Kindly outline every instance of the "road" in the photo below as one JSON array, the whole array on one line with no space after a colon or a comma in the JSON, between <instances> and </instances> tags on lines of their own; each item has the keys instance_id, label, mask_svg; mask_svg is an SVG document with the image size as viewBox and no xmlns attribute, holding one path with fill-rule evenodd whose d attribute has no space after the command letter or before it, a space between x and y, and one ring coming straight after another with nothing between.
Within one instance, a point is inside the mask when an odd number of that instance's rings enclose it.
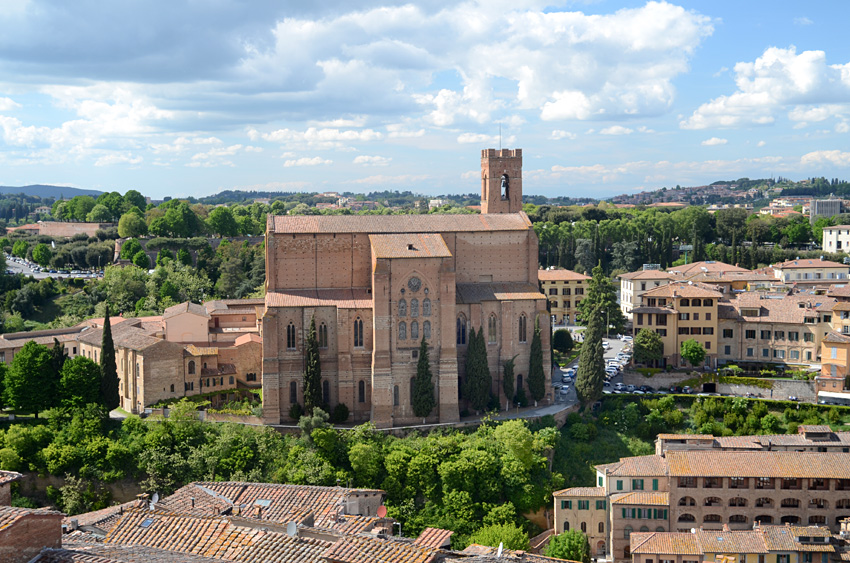
<instances>
[{"instance_id":1,"label":"road","mask_svg":"<svg viewBox=\"0 0 850 563\"><path fill-rule=\"evenodd\" d=\"M574 387L575 377L569 385L569 390L567 394L560 393L560 387L553 389L555 398L555 403L559 405L570 406L574 404L578 401ZM606 361L610 359L615 359L618 353L622 351L626 343L615 338L604 338L603 341L609 343L609 348L605 350L604 357ZM563 369L559 367L554 370L552 377L553 387L556 385L562 385L564 370L571 368L577 368L578 362L577 358ZM571 326L559 326L554 329L566 328L570 330L573 335L574 340L580 341L580 336L573 331L583 327ZM606 386L605 389L610 389L617 383L622 381L622 374L619 373L610 380L610 387Z\"/></svg>"},{"instance_id":2,"label":"road","mask_svg":"<svg viewBox=\"0 0 850 563\"><path fill-rule=\"evenodd\" d=\"M35 272L29 264L25 263L22 264L14 261L11 257L6 257L6 269L11 271L15 274L20 273L27 276L31 276L37 279L44 279L49 277L56 278L92 278L96 276L90 274L65 274L42 272Z\"/></svg>"}]
</instances>

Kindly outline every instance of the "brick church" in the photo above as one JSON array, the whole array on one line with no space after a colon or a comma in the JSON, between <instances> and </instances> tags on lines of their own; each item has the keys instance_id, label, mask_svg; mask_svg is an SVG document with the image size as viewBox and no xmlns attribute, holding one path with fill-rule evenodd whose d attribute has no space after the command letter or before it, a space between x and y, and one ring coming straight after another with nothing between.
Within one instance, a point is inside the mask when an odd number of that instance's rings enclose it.
<instances>
[{"instance_id":1,"label":"brick church","mask_svg":"<svg viewBox=\"0 0 850 563\"><path fill-rule=\"evenodd\" d=\"M306 340L311 320L315 320L321 360L323 400L332 407L343 402L350 410L350 421L371 421L381 428L423 422L412 413L411 394L421 339L426 339L438 405L427 422L455 422L465 405L461 389L469 331L484 329L493 392L504 406L501 363L516 356L515 371L525 388L535 319L541 327L544 360L550 356L550 329L545 297L538 289L538 239L526 214L522 210L522 149L486 150L481 151L481 215L303 216L269 216L266 235L266 311L262 321L264 419L273 425L288 420L292 403L303 404L303 376ZM546 390L551 393L548 369Z\"/></svg>"}]
</instances>

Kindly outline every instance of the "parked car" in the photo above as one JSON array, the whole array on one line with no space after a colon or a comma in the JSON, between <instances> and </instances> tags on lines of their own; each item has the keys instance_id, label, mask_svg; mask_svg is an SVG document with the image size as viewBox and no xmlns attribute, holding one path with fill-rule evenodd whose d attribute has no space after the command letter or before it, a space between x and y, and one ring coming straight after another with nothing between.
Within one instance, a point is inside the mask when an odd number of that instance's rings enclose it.
<instances>
[{"instance_id":1,"label":"parked car","mask_svg":"<svg viewBox=\"0 0 850 563\"><path fill-rule=\"evenodd\" d=\"M788 396L788 400L791 401L799 401L799 398L796 396L790 395L792 396Z\"/></svg>"},{"instance_id":2,"label":"parked car","mask_svg":"<svg viewBox=\"0 0 850 563\"><path fill-rule=\"evenodd\" d=\"M631 393L632 391L633 393L636 389L636 387L634 385L630 384L626 386L626 390Z\"/></svg>"},{"instance_id":3,"label":"parked car","mask_svg":"<svg viewBox=\"0 0 850 563\"><path fill-rule=\"evenodd\" d=\"M682 393L687 394L691 394L693 391L690 386L684 386L681 391Z\"/></svg>"}]
</instances>

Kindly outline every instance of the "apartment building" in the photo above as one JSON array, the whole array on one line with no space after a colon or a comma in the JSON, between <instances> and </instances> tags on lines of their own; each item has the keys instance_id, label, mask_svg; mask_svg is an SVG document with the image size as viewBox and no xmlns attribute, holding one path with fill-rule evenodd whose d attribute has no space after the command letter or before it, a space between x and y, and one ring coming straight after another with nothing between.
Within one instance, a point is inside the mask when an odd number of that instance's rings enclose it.
<instances>
[{"instance_id":1,"label":"apartment building","mask_svg":"<svg viewBox=\"0 0 850 563\"><path fill-rule=\"evenodd\" d=\"M740 294L730 301L721 303L719 307L719 339L718 360L719 364L748 362L799 365L815 363L820 354L822 340L831 329L830 323L833 317L832 308L839 305L833 298L806 294L785 295L750 292Z\"/></svg>"},{"instance_id":2,"label":"apartment building","mask_svg":"<svg viewBox=\"0 0 850 563\"><path fill-rule=\"evenodd\" d=\"M555 493L555 525L558 532L582 527L593 530L592 552L599 553L604 540L605 560L626 561L631 557L631 537L633 532L689 532L693 527L708 530L744 530L752 528L753 523L826 526L837 532L841 521L850 516L850 452L778 451L769 446L767 450L665 449L662 454L624 458L618 462L596 466L597 491L589 496L586 488L566 489ZM607 511L606 537L603 541L598 531L603 505Z\"/></svg>"},{"instance_id":3,"label":"apartment building","mask_svg":"<svg viewBox=\"0 0 850 563\"><path fill-rule=\"evenodd\" d=\"M718 261L700 261L668 268L667 271L678 276L684 277L701 273L712 273L749 272L748 269Z\"/></svg>"},{"instance_id":4,"label":"apartment building","mask_svg":"<svg viewBox=\"0 0 850 563\"><path fill-rule=\"evenodd\" d=\"M817 217L832 217L841 213L842 209L842 199L812 199L810 203L810 221L813 223Z\"/></svg>"},{"instance_id":5,"label":"apartment building","mask_svg":"<svg viewBox=\"0 0 850 563\"><path fill-rule=\"evenodd\" d=\"M553 324L575 324L579 301L583 299L590 277L570 270L559 269L539 270L538 277L541 287L550 304L550 313Z\"/></svg>"},{"instance_id":6,"label":"apartment building","mask_svg":"<svg viewBox=\"0 0 850 563\"><path fill-rule=\"evenodd\" d=\"M837 551L831 531L827 527L815 526L782 526L757 524L753 530L727 531L705 530L701 528L685 532L646 532L632 534L632 563L652 563L656 561L672 563L698 563L702 561L714 561L718 563L827 563Z\"/></svg>"},{"instance_id":7,"label":"apartment building","mask_svg":"<svg viewBox=\"0 0 850 563\"><path fill-rule=\"evenodd\" d=\"M619 276L620 282L620 299L622 314L629 320L633 320L632 310L641 306L641 296L647 291L665 285L676 278L675 276L662 270L650 269L642 270L625 274Z\"/></svg>"},{"instance_id":8,"label":"apartment building","mask_svg":"<svg viewBox=\"0 0 850 563\"><path fill-rule=\"evenodd\" d=\"M711 286L689 282L674 282L645 292L641 296L641 306L634 309L633 331L635 335L643 328L653 330L660 335L663 345L663 358L659 365L687 366L687 362L680 355L681 344L686 340L694 339L704 347L706 352L705 365L717 367L718 335L718 310L719 302L723 295Z\"/></svg>"},{"instance_id":9,"label":"apartment building","mask_svg":"<svg viewBox=\"0 0 850 563\"><path fill-rule=\"evenodd\" d=\"M839 225L837 226L825 227L823 230L823 238L822 247L825 252L847 252L850 247L850 225Z\"/></svg>"},{"instance_id":10,"label":"apartment building","mask_svg":"<svg viewBox=\"0 0 850 563\"><path fill-rule=\"evenodd\" d=\"M786 283L806 284L817 283L838 283L849 280L850 266L827 260L819 259L795 259L771 266L776 278Z\"/></svg>"}]
</instances>

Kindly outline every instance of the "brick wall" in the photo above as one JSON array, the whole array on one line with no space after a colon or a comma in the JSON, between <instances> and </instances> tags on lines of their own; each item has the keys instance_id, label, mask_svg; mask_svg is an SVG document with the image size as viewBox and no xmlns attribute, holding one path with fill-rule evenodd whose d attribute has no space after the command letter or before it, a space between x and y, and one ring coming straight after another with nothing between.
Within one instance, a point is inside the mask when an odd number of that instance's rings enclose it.
<instances>
[{"instance_id":1,"label":"brick wall","mask_svg":"<svg viewBox=\"0 0 850 563\"><path fill-rule=\"evenodd\" d=\"M33 513L25 516L17 520L10 526L0 531L0 563L27 563L45 547L56 548L61 547L61 514L41 514Z\"/></svg>"},{"instance_id":2,"label":"brick wall","mask_svg":"<svg viewBox=\"0 0 850 563\"><path fill-rule=\"evenodd\" d=\"M117 225L113 223L88 223L66 222L42 222L40 226L39 234L56 237L65 237L69 238L81 233L86 234L89 236L94 236L97 230L106 229Z\"/></svg>"}]
</instances>

